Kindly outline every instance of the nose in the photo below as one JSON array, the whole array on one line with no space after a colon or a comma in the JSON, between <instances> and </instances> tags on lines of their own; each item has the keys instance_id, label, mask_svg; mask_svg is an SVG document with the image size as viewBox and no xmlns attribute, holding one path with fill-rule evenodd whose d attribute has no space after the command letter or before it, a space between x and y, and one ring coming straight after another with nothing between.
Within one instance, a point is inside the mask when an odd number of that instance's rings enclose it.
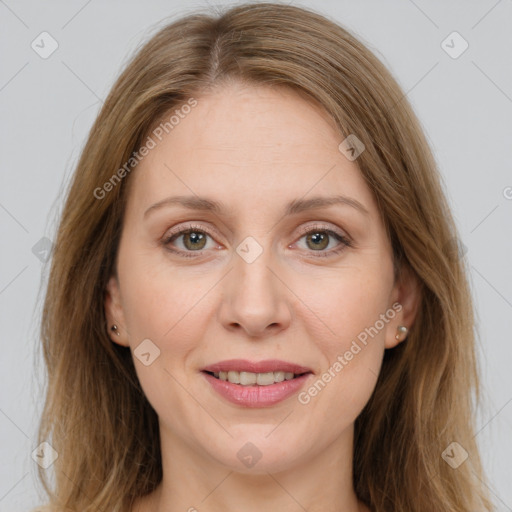
<instances>
[{"instance_id":1,"label":"nose","mask_svg":"<svg viewBox=\"0 0 512 512\"><path fill-rule=\"evenodd\" d=\"M259 338L275 335L288 327L291 321L290 298L291 293L287 287L281 271L269 251L265 250L256 259L250 263L246 261L236 253L233 256L233 267L224 280L223 298L219 311L219 319L222 325L229 331L243 331L248 337Z\"/></svg>"}]
</instances>

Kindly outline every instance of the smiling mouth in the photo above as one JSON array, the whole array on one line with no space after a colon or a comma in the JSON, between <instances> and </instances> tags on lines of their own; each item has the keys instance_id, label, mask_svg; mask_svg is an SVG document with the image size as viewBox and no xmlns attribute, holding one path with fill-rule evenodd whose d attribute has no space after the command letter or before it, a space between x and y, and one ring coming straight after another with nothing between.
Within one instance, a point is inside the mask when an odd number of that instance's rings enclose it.
<instances>
[{"instance_id":1,"label":"smiling mouth","mask_svg":"<svg viewBox=\"0 0 512 512\"><path fill-rule=\"evenodd\" d=\"M308 372L297 374L290 372L278 371L261 373L230 371L223 371L217 372L203 371L206 373L220 380L243 386L267 386L285 381L289 381L310 373Z\"/></svg>"}]
</instances>

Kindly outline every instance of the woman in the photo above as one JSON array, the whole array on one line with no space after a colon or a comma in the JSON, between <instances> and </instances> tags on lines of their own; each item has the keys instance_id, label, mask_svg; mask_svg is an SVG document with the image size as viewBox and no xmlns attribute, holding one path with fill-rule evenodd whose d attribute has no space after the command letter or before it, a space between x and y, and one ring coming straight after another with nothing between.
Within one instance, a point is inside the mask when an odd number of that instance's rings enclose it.
<instances>
[{"instance_id":1,"label":"woman","mask_svg":"<svg viewBox=\"0 0 512 512\"><path fill-rule=\"evenodd\" d=\"M115 84L92 129L73 178L60 225L45 302L42 333L49 383L39 442L48 441L56 452L54 488L42 468L39 473L50 497L49 508L56 511L301 510L428 512L490 510L474 435L472 400L478 391L471 301L464 264L456 251L457 232L442 189L436 165L416 117L395 80L374 55L346 30L309 10L269 3L239 5L218 16L190 15L163 28L136 55Z\"/></svg>"}]
</instances>

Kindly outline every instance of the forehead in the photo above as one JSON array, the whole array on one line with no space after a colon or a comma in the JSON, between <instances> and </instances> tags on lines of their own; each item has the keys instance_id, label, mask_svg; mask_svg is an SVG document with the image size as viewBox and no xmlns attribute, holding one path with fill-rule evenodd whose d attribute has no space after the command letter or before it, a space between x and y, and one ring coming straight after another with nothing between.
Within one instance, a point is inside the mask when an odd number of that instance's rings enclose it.
<instances>
[{"instance_id":1,"label":"forehead","mask_svg":"<svg viewBox=\"0 0 512 512\"><path fill-rule=\"evenodd\" d=\"M371 193L354 161L350 161L337 149L344 137L338 133L331 118L321 108L290 89L236 84L230 84L196 98L197 103L193 108L180 112L178 107L163 117L161 127L174 114L174 123L161 130L160 140L153 136L156 144L138 165L133 175L134 201L143 204L157 201L168 195L182 194L214 197L238 207L286 203L301 197L338 194L351 195L371 209L376 207Z\"/></svg>"}]
</instances>

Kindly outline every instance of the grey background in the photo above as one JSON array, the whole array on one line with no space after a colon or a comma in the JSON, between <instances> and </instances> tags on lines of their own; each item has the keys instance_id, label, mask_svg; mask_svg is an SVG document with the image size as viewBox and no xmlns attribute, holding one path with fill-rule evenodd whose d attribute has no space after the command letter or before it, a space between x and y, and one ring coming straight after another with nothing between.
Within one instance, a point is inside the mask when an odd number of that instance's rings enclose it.
<instances>
[{"instance_id":1,"label":"grey background","mask_svg":"<svg viewBox=\"0 0 512 512\"><path fill-rule=\"evenodd\" d=\"M82 0L48 2L0 0L0 38L1 52L0 91L1 155L0 219L2 248L0 254L1 373L0 406L0 511L24 511L37 504L36 465L30 454L36 448L35 435L43 394L40 352L37 345L41 296L47 270L43 237L53 240L64 191L90 127L114 80L134 50L170 19L207 3L155 0L149 2ZM424 126L444 178L447 195L454 212L471 270L471 282L477 310L480 337L479 352L485 403L478 415L478 439L498 511L512 511L512 491L510 480L512 449L512 387L511 362L512 298L511 243L512 183L511 147L512 133L512 0L452 1L401 0L385 1L325 1L293 2L309 6L341 23L370 47L398 79ZM42 59L30 46L42 31L48 31L60 46L48 59ZM440 44L455 30L470 44L467 50L457 58L450 57ZM448 42L457 50L461 44Z\"/></svg>"}]
</instances>

